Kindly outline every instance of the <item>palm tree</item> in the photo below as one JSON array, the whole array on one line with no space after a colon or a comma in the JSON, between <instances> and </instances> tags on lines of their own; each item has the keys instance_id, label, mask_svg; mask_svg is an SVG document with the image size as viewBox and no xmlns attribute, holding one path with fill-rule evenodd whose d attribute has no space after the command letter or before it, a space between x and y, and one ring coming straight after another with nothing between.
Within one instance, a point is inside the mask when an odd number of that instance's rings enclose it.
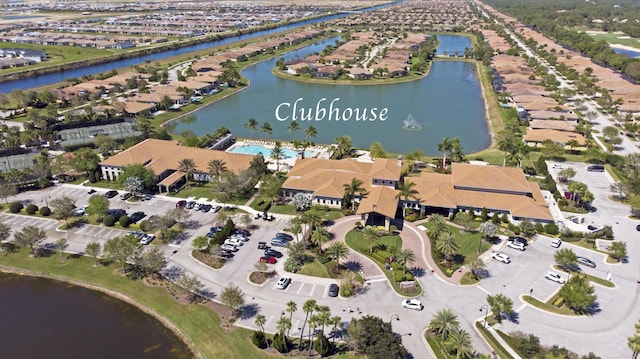
<instances>
[{"instance_id":1,"label":"palm tree","mask_svg":"<svg viewBox=\"0 0 640 359\"><path fill-rule=\"evenodd\" d=\"M341 317L337 316L332 316L331 319L332 330L334 333L332 340L332 343L335 344L335 340L337 336L336 334L338 326L341 324Z\"/></svg>"},{"instance_id":2,"label":"palm tree","mask_svg":"<svg viewBox=\"0 0 640 359\"><path fill-rule=\"evenodd\" d=\"M267 122L264 122L261 127L261 131L267 135L271 135L272 133L272 129L271 125Z\"/></svg>"},{"instance_id":3,"label":"palm tree","mask_svg":"<svg viewBox=\"0 0 640 359\"><path fill-rule=\"evenodd\" d=\"M452 149L452 143L450 138L448 137L444 137L441 142L437 144L438 151L442 152L443 154L442 168L445 169L446 167L446 156Z\"/></svg>"},{"instance_id":4,"label":"palm tree","mask_svg":"<svg viewBox=\"0 0 640 359\"><path fill-rule=\"evenodd\" d=\"M295 301L288 301L286 305L287 309L286 309L290 314L289 322L292 323L292 315L297 309L297 305ZM289 331L287 331L287 336L289 336ZM289 329L290 331L290 328Z\"/></svg>"},{"instance_id":5,"label":"palm tree","mask_svg":"<svg viewBox=\"0 0 640 359\"><path fill-rule=\"evenodd\" d=\"M311 238L311 242L319 247L318 252L322 252L322 245L328 242L331 238L329 231L324 227L319 226L315 229L312 234Z\"/></svg>"},{"instance_id":6,"label":"palm tree","mask_svg":"<svg viewBox=\"0 0 640 359\"><path fill-rule=\"evenodd\" d=\"M244 126L249 129L250 129L251 136L253 139L253 131L257 128L259 124L257 120L254 118L252 117L248 119L248 121Z\"/></svg>"},{"instance_id":7,"label":"palm tree","mask_svg":"<svg viewBox=\"0 0 640 359\"><path fill-rule=\"evenodd\" d=\"M416 261L416 257L415 253L412 249L408 248L403 248L395 254L395 258L398 263L404 267L404 272L406 275L406 268L407 266L412 264Z\"/></svg>"},{"instance_id":8,"label":"palm tree","mask_svg":"<svg viewBox=\"0 0 640 359\"><path fill-rule=\"evenodd\" d=\"M469 333L463 330L459 330L451 333L450 334L447 341L451 348L455 350L456 354L456 359L465 358L470 358L474 352Z\"/></svg>"},{"instance_id":9,"label":"palm tree","mask_svg":"<svg viewBox=\"0 0 640 359\"><path fill-rule=\"evenodd\" d=\"M322 213L315 207L313 208L312 208L306 212L300 217L302 222L308 224L310 230L313 230L324 222L324 219Z\"/></svg>"},{"instance_id":10,"label":"palm tree","mask_svg":"<svg viewBox=\"0 0 640 359\"><path fill-rule=\"evenodd\" d=\"M264 326L266 323L266 318L265 316L261 314L257 314L254 322L261 330L264 336L265 332L264 331Z\"/></svg>"},{"instance_id":11,"label":"palm tree","mask_svg":"<svg viewBox=\"0 0 640 359\"><path fill-rule=\"evenodd\" d=\"M455 240L455 238L449 231L442 233L436 241L436 249L444 255L446 261L450 261L453 256L458 252L460 247Z\"/></svg>"},{"instance_id":12,"label":"palm tree","mask_svg":"<svg viewBox=\"0 0 640 359\"><path fill-rule=\"evenodd\" d=\"M193 159L187 158L183 158L185 159L180 160L178 164L178 171L179 171L185 174L187 188L191 187L190 186L190 182L189 181L190 177L192 177L196 167L195 165L195 161Z\"/></svg>"},{"instance_id":13,"label":"palm tree","mask_svg":"<svg viewBox=\"0 0 640 359\"><path fill-rule=\"evenodd\" d=\"M350 153L352 148L352 140L350 136L344 135L342 136L336 137L335 139L338 145L338 154L337 158L339 159L347 157Z\"/></svg>"},{"instance_id":14,"label":"palm tree","mask_svg":"<svg viewBox=\"0 0 640 359\"><path fill-rule=\"evenodd\" d=\"M371 226L366 226L363 232L363 235L364 239L368 241L370 245L370 253L374 252L373 251L373 247L375 241L376 242L380 237L380 235L376 228L375 228Z\"/></svg>"},{"instance_id":15,"label":"palm tree","mask_svg":"<svg viewBox=\"0 0 640 359\"><path fill-rule=\"evenodd\" d=\"M634 359L638 358L638 354L640 351L640 335L637 334L633 336L628 338L628 347L631 349L633 353L632 358Z\"/></svg>"},{"instance_id":16,"label":"palm tree","mask_svg":"<svg viewBox=\"0 0 640 359\"><path fill-rule=\"evenodd\" d=\"M295 132L297 132L300 128L297 122L293 120L287 128L288 131L292 133L292 142L295 138Z\"/></svg>"},{"instance_id":17,"label":"palm tree","mask_svg":"<svg viewBox=\"0 0 640 359\"><path fill-rule=\"evenodd\" d=\"M208 167L209 175L210 173L212 179L214 178L218 178L222 173L227 171L226 164L224 160L218 159L213 159L208 162Z\"/></svg>"},{"instance_id":18,"label":"palm tree","mask_svg":"<svg viewBox=\"0 0 640 359\"><path fill-rule=\"evenodd\" d=\"M347 197L351 203L351 211L354 212L355 210L355 204L354 197L356 193L363 195L365 191L365 188L361 186L365 183L361 180L353 176L350 183L343 184L344 191L346 199Z\"/></svg>"},{"instance_id":19,"label":"palm tree","mask_svg":"<svg viewBox=\"0 0 640 359\"><path fill-rule=\"evenodd\" d=\"M440 237L440 235L446 231L447 227L446 222L443 216L438 214L435 214L430 216L427 222L427 232L428 236L436 240Z\"/></svg>"},{"instance_id":20,"label":"palm tree","mask_svg":"<svg viewBox=\"0 0 640 359\"><path fill-rule=\"evenodd\" d=\"M285 332L287 332L291 329L292 325L290 319L283 316L281 317L280 317L276 324L276 328L283 338L282 337L285 347L285 352L288 352L287 339L285 335Z\"/></svg>"},{"instance_id":21,"label":"palm tree","mask_svg":"<svg viewBox=\"0 0 640 359\"><path fill-rule=\"evenodd\" d=\"M416 184L413 182L407 182L403 181L398 184L398 193L395 198L401 199L405 202L403 208L403 217L406 217L407 201L411 198L415 200L419 191L413 188Z\"/></svg>"},{"instance_id":22,"label":"palm tree","mask_svg":"<svg viewBox=\"0 0 640 359\"><path fill-rule=\"evenodd\" d=\"M341 242L334 242L329 245L325 252L327 255L335 260L338 267L339 267L339 260L348 258L349 251L349 247L345 243Z\"/></svg>"},{"instance_id":23,"label":"palm tree","mask_svg":"<svg viewBox=\"0 0 640 359\"><path fill-rule=\"evenodd\" d=\"M319 315L311 315L309 319L309 323L308 340L309 344L308 349L308 356L310 356L312 345L312 334L320 323L320 319ZM318 309L317 307L314 309Z\"/></svg>"},{"instance_id":24,"label":"palm tree","mask_svg":"<svg viewBox=\"0 0 640 359\"><path fill-rule=\"evenodd\" d=\"M276 172L279 172L279 166L280 160L284 159L285 158L285 154L284 150L281 145L281 143L277 141L274 148L272 150L270 154L270 157L276 161L276 168L277 166Z\"/></svg>"},{"instance_id":25,"label":"palm tree","mask_svg":"<svg viewBox=\"0 0 640 359\"><path fill-rule=\"evenodd\" d=\"M450 334L459 330L460 323L457 316L451 309L445 308L437 311L434 315L429 325L429 327L437 333L441 335L441 341L444 341L445 337L449 336Z\"/></svg>"},{"instance_id":26,"label":"palm tree","mask_svg":"<svg viewBox=\"0 0 640 359\"><path fill-rule=\"evenodd\" d=\"M309 317L313 312L316 308L317 304L316 300L312 299L309 299L303 303L303 307L302 308L305 313L306 314L305 319L301 328L300 337L300 341L299 346L303 345L302 344L302 340L305 327Z\"/></svg>"},{"instance_id":27,"label":"palm tree","mask_svg":"<svg viewBox=\"0 0 640 359\"><path fill-rule=\"evenodd\" d=\"M325 326L330 324L331 320L330 312L330 308L327 306L319 306L318 309L319 312L318 317L318 322L321 326L321 335L325 336L324 335L324 332ZM323 342L321 339L320 343L321 347L320 348L320 352L322 352L322 346Z\"/></svg>"},{"instance_id":28,"label":"palm tree","mask_svg":"<svg viewBox=\"0 0 640 359\"><path fill-rule=\"evenodd\" d=\"M311 138L315 138L317 135L317 129L312 125L311 125L306 129L305 130L305 140L306 138L307 142L311 142L308 140Z\"/></svg>"}]
</instances>

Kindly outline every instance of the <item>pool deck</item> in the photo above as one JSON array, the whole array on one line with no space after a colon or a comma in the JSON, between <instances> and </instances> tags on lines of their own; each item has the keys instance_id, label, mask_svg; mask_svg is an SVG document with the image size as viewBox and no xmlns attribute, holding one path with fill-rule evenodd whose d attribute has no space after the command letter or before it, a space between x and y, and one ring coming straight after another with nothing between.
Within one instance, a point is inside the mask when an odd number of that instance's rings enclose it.
<instances>
[{"instance_id":1,"label":"pool deck","mask_svg":"<svg viewBox=\"0 0 640 359\"><path fill-rule=\"evenodd\" d=\"M272 149L275 147L276 141L260 140L239 140L226 150L228 152L234 148L249 145L253 145L262 146L268 149ZM308 151L312 153L311 158L323 158L328 159L330 156L326 146L312 146L306 148L304 152ZM288 171L293 167L297 159L296 157L280 160L280 171ZM265 159L268 164L268 169L276 170L276 165L275 161L265 155ZM281 142L281 146L289 150L296 151L296 149L292 143L288 142Z\"/></svg>"}]
</instances>

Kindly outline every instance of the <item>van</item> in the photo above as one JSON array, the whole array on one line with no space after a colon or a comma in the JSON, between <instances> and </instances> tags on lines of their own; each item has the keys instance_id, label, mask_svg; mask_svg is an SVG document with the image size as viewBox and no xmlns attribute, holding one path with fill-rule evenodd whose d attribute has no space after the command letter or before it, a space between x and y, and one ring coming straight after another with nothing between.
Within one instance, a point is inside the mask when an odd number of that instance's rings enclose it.
<instances>
[{"instance_id":1,"label":"van","mask_svg":"<svg viewBox=\"0 0 640 359\"><path fill-rule=\"evenodd\" d=\"M604 172L605 170L604 166L602 165L592 165L587 168L587 171L592 172Z\"/></svg>"}]
</instances>

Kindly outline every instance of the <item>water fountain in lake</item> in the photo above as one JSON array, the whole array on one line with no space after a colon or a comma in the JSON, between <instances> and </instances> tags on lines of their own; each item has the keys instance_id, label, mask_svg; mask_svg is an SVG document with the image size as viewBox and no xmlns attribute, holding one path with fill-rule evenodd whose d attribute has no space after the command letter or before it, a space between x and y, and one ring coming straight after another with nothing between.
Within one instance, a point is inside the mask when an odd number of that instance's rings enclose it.
<instances>
[{"instance_id":1,"label":"water fountain in lake","mask_svg":"<svg viewBox=\"0 0 640 359\"><path fill-rule=\"evenodd\" d=\"M405 130L412 131L420 131L422 130L422 126L415 120L411 114L409 114L407 118L407 119L404 120L402 128Z\"/></svg>"}]
</instances>

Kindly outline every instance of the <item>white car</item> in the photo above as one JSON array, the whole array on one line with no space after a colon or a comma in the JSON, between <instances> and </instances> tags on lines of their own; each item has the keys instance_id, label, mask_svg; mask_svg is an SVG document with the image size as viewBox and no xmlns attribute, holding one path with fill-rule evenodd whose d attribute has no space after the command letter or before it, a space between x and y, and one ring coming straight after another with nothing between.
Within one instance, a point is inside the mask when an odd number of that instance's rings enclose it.
<instances>
[{"instance_id":1,"label":"white car","mask_svg":"<svg viewBox=\"0 0 640 359\"><path fill-rule=\"evenodd\" d=\"M423 304L419 301L415 299L405 299L407 300L403 300L401 304L404 308L416 310L420 311L424 309L424 308Z\"/></svg>"},{"instance_id":2,"label":"white car","mask_svg":"<svg viewBox=\"0 0 640 359\"><path fill-rule=\"evenodd\" d=\"M145 234L140 241L140 243L146 245L148 244L155 239L155 235L153 234Z\"/></svg>"},{"instance_id":3,"label":"white car","mask_svg":"<svg viewBox=\"0 0 640 359\"><path fill-rule=\"evenodd\" d=\"M494 253L492 256L493 259L501 262L505 264L509 264L511 262L509 257L506 255L502 253Z\"/></svg>"},{"instance_id":4,"label":"white car","mask_svg":"<svg viewBox=\"0 0 640 359\"><path fill-rule=\"evenodd\" d=\"M243 241L237 238L227 238L224 242L224 244L227 244L232 245L238 247L243 245L244 243Z\"/></svg>"},{"instance_id":5,"label":"white car","mask_svg":"<svg viewBox=\"0 0 640 359\"><path fill-rule=\"evenodd\" d=\"M558 283L563 284L565 283L565 280L559 273L551 271L547 271L545 275L545 278Z\"/></svg>"},{"instance_id":6,"label":"white car","mask_svg":"<svg viewBox=\"0 0 640 359\"><path fill-rule=\"evenodd\" d=\"M559 248L561 246L562 242L559 238L557 238L553 240L552 239L551 246L555 248Z\"/></svg>"},{"instance_id":7,"label":"white car","mask_svg":"<svg viewBox=\"0 0 640 359\"><path fill-rule=\"evenodd\" d=\"M239 250L238 249L236 246L229 244L226 243L222 244L220 248L223 250L231 252L235 252Z\"/></svg>"},{"instance_id":8,"label":"white car","mask_svg":"<svg viewBox=\"0 0 640 359\"><path fill-rule=\"evenodd\" d=\"M245 242L249 241L249 238L243 234L235 233L236 234L231 234L229 238L233 239L237 239L243 242Z\"/></svg>"},{"instance_id":9,"label":"white car","mask_svg":"<svg viewBox=\"0 0 640 359\"><path fill-rule=\"evenodd\" d=\"M522 251L526 250L525 249L525 247L523 243L514 241L508 241L507 244L508 247L512 248Z\"/></svg>"},{"instance_id":10,"label":"white car","mask_svg":"<svg viewBox=\"0 0 640 359\"><path fill-rule=\"evenodd\" d=\"M280 278L276 284L276 288L279 289L284 290L290 284L291 280L291 278L287 276L284 276Z\"/></svg>"},{"instance_id":11,"label":"white car","mask_svg":"<svg viewBox=\"0 0 640 359\"><path fill-rule=\"evenodd\" d=\"M565 168L560 164L556 163L552 165L552 168L555 169L561 169Z\"/></svg>"}]
</instances>

